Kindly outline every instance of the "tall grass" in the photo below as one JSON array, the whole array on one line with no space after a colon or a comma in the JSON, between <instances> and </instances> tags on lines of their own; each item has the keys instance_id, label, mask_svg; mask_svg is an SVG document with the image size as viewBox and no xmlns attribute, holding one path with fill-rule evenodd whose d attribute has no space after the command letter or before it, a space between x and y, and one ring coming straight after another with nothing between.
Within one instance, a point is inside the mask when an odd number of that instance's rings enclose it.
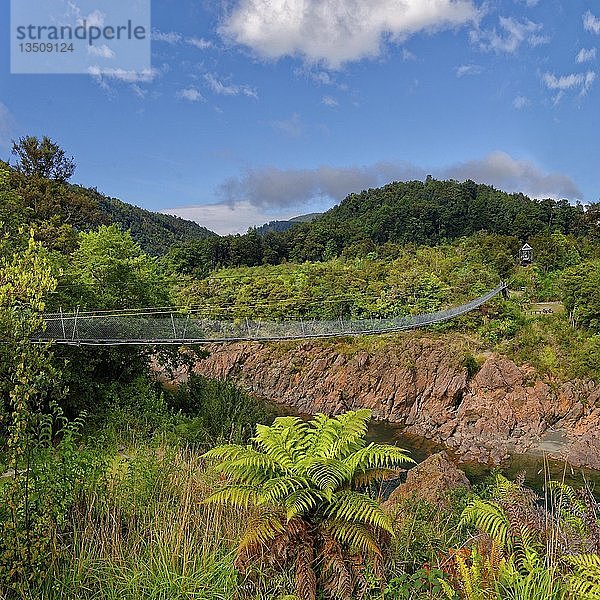
<instances>
[{"instance_id":1,"label":"tall grass","mask_svg":"<svg viewBox=\"0 0 600 600\"><path fill-rule=\"evenodd\" d=\"M36 597L52 600L61 598L111 600L168 599L228 599L233 597L237 584L237 576L233 566L233 552L246 516L235 509L202 504L202 500L214 485L197 456L189 451L161 449L150 451L139 448L125 455L119 455L107 463L105 472L80 500L72 515L71 543L54 571Z\"/></svg>"}]
</instances>

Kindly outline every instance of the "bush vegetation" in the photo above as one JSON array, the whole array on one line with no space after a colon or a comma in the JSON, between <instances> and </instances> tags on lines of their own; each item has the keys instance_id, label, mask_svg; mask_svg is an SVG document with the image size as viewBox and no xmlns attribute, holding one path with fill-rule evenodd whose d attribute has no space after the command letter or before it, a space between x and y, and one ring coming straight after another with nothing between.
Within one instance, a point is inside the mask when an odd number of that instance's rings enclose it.
<instances>
[{"instance_id":1,"label":"bush vegetation","mask_svg":"<svg viewBox=\"0 0 600 600\"><path fill-rule=\"evenodd\" d=\"M461 337L457 359L475 376L482 351L496 350L531 364L543 378L598 377L600 326L598 208L508 194L469 182L407 182L349 196L340 206L314 221L283 232L207 239L172 247L163 259L152 258L178 240L207 233L170 219L155 219L67 183L75 164L51 139L24 138L15 144L16 168L0 163L0 598L8 600L211 599L370 598L563 599L600 598L599 506L591 492L552 483L542 499L518 482L497 478L475 492L457 491L442 508L411 498L389 513L381 507L380 487L368 484L395 474L408 458L397 447L369 444L364 439L368 414L363 411L330 418L319 414L311 422L280 416L230 384L193 377L172 391L158 384L150 367L168 372L194 360L194 353L152 348L54 348L30 343L30 335L41 327L43 311L74 307L109 310L176 304L226 318L293 318L382 317L435 310L467 300L504 279L519 293L432 330L429 335ZM531 301L563 301L565 312L540 319L527 313ZM515 254L526 237L533 242L538 257L534 267L518 267ZM349 354L379 341L339 342ZM143 237L145 222L152 231L152 241Z\"/></svg>"}]
</instances>

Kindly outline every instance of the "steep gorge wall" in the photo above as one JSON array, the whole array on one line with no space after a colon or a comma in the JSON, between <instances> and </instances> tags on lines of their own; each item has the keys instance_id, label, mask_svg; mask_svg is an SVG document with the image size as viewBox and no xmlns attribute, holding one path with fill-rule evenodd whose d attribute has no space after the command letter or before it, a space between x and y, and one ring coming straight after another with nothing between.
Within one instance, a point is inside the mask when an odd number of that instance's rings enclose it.
<instances>
[{"instance_id":1,"label":"steep gorge wall","mask_svg":"<svg viewBox=\"0 0 600 600\"><path fill-rule=\"evenodd\" d=\"M361 350L359 345L315 341L292 344L239 343L209 346L209 357L197 361L194 371L205 376L232 380L248 391L273 402L291 406L303 413L323 412L330 414L361 407L371 408L374 418L405 424L408 431L444 444L465 460L496 464L512 453L521 453L536 447L541 448L545 438L559 439L560 455L574 465L600 469L600 388L595 382L579 380L559 383L544 382L529 366L518 366L506 357L492 354L486 357L478 372L471 378L466 367L464 346L456 339L422 337L407 335Z\"/></svg>"}]
</instances>

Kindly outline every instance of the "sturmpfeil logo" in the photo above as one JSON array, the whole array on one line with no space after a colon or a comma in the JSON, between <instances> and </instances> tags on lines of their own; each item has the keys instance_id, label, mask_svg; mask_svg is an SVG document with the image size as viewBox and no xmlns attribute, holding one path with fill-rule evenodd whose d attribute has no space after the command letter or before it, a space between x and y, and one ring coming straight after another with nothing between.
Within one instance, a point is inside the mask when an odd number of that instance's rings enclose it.
<instances>
[{"instance_id":1,"label":"sturmpfeil logo","mask_svg":"<svg viewBox=\"0 0 600 600\"><path fill-rule=\"evenodd\" d=\"M11 74L59 74L74 73L98 75L118 72L134 74L148 72L151 68L150 35L150 0L137 0L133 3L117 0L11 0Z\"/></svg>"}]
</instances>

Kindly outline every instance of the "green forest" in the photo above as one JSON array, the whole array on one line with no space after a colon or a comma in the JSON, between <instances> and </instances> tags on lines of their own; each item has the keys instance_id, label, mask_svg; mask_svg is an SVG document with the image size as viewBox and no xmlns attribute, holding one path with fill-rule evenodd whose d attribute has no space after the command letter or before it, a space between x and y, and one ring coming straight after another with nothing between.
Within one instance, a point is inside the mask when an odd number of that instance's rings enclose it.
<instances>
[{"instance_id":1,"label":"green forest","mask_svg":"<svg viewBox=\"0 0 600 600\"><path fill-rule=\"evenodd\" d=\"M600 208L553 200L536 200L466 181L399 182L354 194L323 215L284 231L220 237L188 221L151 213L68 182L76 165L52 139L27 137L14 143L14 164L0 163L0 599L299 599L600 599L600 505L590 486L575 489L555 481L539 493L495 473L478 485L450 490L438 504L414 495L387 506L385 483L403 476L414 460L397 446L372 442L368 436L369 410L306 419L284 415L226 381L213 381L194 375L176 387L165 387L156 380L155 369L170 373L205 354L203 347L74 347L31 343L30 336L42 326L44 313L64 309L112 310L169 306L225 319L315 319L385 317L433 311L465 302L506 280L512 295L451 322L433 327L431 336L462 336L469 345L468 368L476 369L481 351L498 351L562 382L574 377L600 379ZM558 302L563 309L542 318L530 312L540 302ZM525 241L535 249L534 264L521 266L518 251Z\"/></svg>"}]
</instances>

